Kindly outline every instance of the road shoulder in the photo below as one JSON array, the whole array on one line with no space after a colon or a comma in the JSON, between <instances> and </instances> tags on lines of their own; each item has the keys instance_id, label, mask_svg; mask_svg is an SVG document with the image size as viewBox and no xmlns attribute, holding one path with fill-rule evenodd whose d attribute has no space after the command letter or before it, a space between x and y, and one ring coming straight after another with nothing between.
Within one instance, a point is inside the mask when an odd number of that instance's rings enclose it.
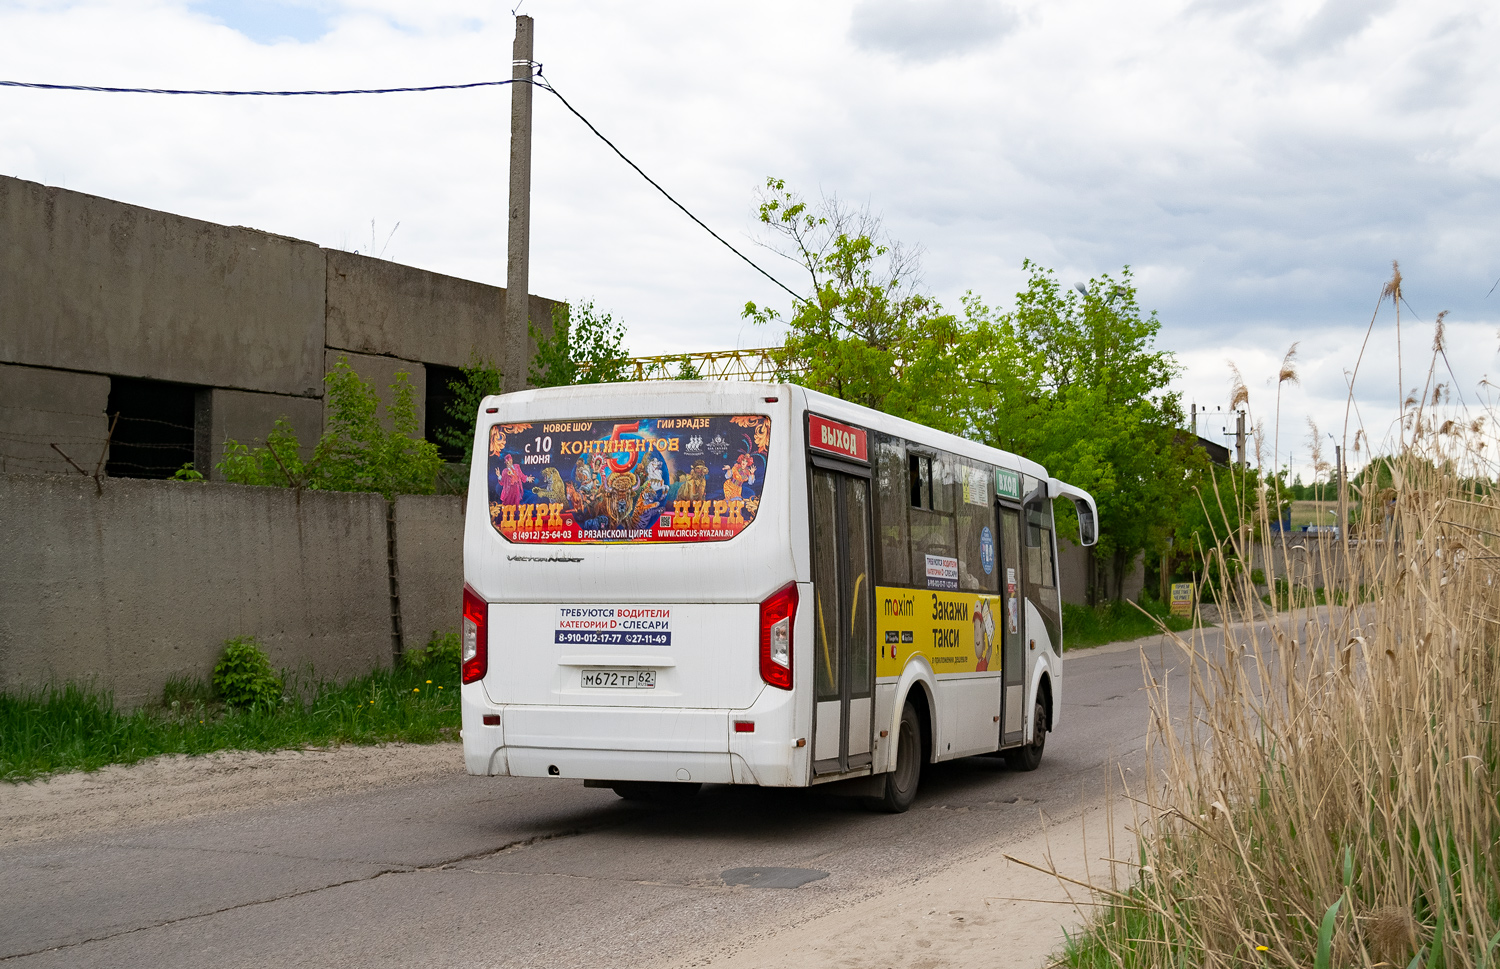
<instances>
[{"instance_id":1,"label":"road shoulder","mask_svg":"<svg viewBox=\"0 0 1500 969\"><path fill-rule=\"evenodd\" d=\"M843 908L753 939L710 942L693 957L660 963L657 969L709 967L716 969L759 969L764 966L793 965L806 969L989 969L996 966L1043 967L1062 948L1064 929L1071 932L1083 922L1091 900L1089 893L1033 868L1007 860L1007 856L1084 881L1108 882L1108 858L1131 858L1135 851L1128 806L1118 800L1111 809L1101 801L1065 819L1038 824L1038 831L1012 844L998 845L925 878L893 887Z\"/></svg>"},{"instance_id":2,"label":"road shoulder","mask_svg":"<svg viewBox=\"0 0 1500 969\"><path fill-rule=\"evenodd\" d=\"M164 756L130 766L112 766L93 772L74 772L30 782L0 784L0 847L59 837L157 825L220 812L241 810L460 774L465 771L460 743L442 743L429 745L395 744L260 752L224 751L196 757Z\"/></svg>"}]
</instances>

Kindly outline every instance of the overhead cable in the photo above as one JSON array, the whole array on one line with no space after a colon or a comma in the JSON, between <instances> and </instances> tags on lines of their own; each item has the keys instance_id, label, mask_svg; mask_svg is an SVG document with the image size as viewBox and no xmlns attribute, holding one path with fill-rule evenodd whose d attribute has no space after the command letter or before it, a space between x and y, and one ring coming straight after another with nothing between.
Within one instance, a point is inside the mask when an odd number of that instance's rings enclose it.
<instances>
[{"instance_id":1,"label":"overhead cable","mask_svg":"<svg viewBox=\"0 0 1500 969\"><path fill-rule=\"evenodd\" d=\"M516 82L512 79L456 84L385 88L320 90L229 90L142 88L44 83L0 80L0 87L106 93L227 96L323 96L387 94L457 90L508 85Z\"/></svg>"},{"instance_id":2,"label":"overhead cable","mask_svg":"<svg viewBox=\"0 0 1500 969\"><path fill-rule=\"evenodd\" d=\"M552 93L566 109L581 121L602 141L669 201L719 242L762 275L800 302L808 302L805 298L791 289L720 236L647 174L565 99L539 71L540 82L533 82L539 87Z\"/></svg>"},{"instance_id":3,"label":"overhead cable","mask_svg":"<svg viewBox=\"0 0 1500 969\"><path fill-rule=\"evenodd\" d=\"M528 81L523 78L453 84L387 88L319 90L227 90L147 88L62 84L0 80L0 87L62 91L105 93L221 96L323 96L391 94L457 90L501 86ZM713 230L646 173L564 98L541 73L541 64L536 64L535 80L529 82L554 95L562 105L663 196L711 236L759 273L800 302L809 302L755 262Z\"/></svg>"}]
</instances>

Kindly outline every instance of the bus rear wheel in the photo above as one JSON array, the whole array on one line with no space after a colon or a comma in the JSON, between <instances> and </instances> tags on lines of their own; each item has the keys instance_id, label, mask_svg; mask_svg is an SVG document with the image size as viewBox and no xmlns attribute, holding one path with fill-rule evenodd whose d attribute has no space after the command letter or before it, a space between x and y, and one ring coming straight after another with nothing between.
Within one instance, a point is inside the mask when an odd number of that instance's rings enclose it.
<instances>
[{"instance_id":1,"label":"bus rear wheel","mask_svg":"<svg viewBox=\"0 0 1500 969\"><path fill-rule=\"evenodd\" d=\"M702 787L701 783L637 781L633 782L621 782L611 785L617 795L626 800L660 803L678 803L690 800L696 796Z\"/></svg>"},{"instance_id":2,"label":"bus rear wheel","mask_svg":"<svg viewBox=\"0 0 1500 969\"><path fill-rule=\"evenodd\" d=\"M1007 762L1010 767L1023 771L1034 771L1039 767L1044 753L1046 737L1046 711L1042 702L1039 698L1034 706L1033 742L1028 745L1009 751L1007 755Z\"/></svg>"},{"instance_id":3,"label":"bus rear wheel","mask_svg":"<svg viewBox=\"0 0 1500 969\"><path fill-rule=\"evenodd\" d=\"M921 722L913 706L909 703L904 705L898 730L896 746L896 764L894 770L885 775L884 792L877 802L880 808L890 813L902 813L909 809L915 798L921 775Z\"/></svg>"}]
</instances>

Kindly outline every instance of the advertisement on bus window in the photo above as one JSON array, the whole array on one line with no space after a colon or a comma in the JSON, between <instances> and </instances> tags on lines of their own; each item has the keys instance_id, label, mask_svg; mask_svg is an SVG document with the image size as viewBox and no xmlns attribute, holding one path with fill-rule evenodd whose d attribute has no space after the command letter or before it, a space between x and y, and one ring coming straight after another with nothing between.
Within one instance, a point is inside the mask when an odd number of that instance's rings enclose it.
<instances>
[{"instance_id":1,"label":"advertisement on bus window","mask_svg":"<svg viewBox=\"0 0 1500 969\"><path fill-rule=\"evenodd\" d=\"M490 523L507 540L519 543L646 543L723 541L735 537L755 519L766 477L771 419L763 414L498 423L489 427L488 482Z\"/></svg>"}]
</instances>

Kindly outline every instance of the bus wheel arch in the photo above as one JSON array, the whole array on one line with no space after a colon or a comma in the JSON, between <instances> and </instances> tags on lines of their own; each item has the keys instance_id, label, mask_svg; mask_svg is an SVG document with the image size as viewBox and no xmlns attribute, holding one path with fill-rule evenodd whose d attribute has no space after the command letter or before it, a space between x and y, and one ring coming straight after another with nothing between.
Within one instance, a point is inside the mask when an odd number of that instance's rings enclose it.
<instances>
[{"instance_id":1,"label":"bus wheel arch","mask_svg":"<svg viewBox=\"0 0 1500 969\"><path fill-rule=\"evenodd\" d=\"M1050 677L1047 672L1043 672L1038 683L1037 697L1042 704L1045 712L1045 725L1048 732L1053 731L1053 714L1054 704Z\"/></svg>"},{"instance_id":2,"label":"bus wheel arch","mask_svg":"<svg viewBox=\"0 0 1500 969\"><path fill-rule=\"evenodd\" d=\"M933 706L928 684L921 679L917 679L912 682L896 708L898 715L905 705L910 704L917 716L921 729L920 743L921 747L921 763L933 763L935 747L934 724L932 713Z\"/></svg>"}]
</instances>

